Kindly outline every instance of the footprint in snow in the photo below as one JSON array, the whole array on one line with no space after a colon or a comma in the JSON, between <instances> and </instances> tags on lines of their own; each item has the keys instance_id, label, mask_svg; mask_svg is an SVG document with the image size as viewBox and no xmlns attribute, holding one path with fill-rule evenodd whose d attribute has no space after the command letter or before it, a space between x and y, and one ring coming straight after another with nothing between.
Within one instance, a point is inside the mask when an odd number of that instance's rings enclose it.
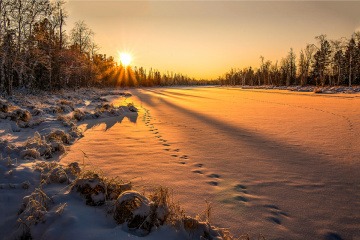
<instances>
[{"instance_id":1,"label":"footprint in snow","mask_svg":"<svg viewBox=\"0 0 360 240\"><path fill-rule=\"evenodd\" d=\"M220 178L220 175L218 174L213 174L215 173L207 175L207 177L212 178Z\"/></svg>"},{"instance_id":2,"label":"footprint in snow","mask_svg":"<svg viewBox=\"0 0 360 240\"><path fill-rule=\"evenodd\" d=\"M280 224L279 225L282 223L282 219L285 217L286 218L290 216L286 213L287 212L282 211L279 207L273 204L266 204L262 206L266 208L267 208L269 212L272 216L267 218L267 220L276 224Z\"/></svg>"},{"instance_id":3,"label":"footprint in snow","mask_svg":"<svg viewBox=\"0 0 360 240\"><path fill-rule=\"evenodd\" d=\"M247 187L245 185L239 184L234 187L237 192L241 192L247 194L248 192L247 191Z\"/></svg>"},{"instance_id":4,"label":"footprint in snow","mask_svg":"<svg viewBox=\"0 0 360 240\"><path fill-rule=\"evenodd\" d=\"M170 144L169 144L164 143L164 144L161 145L165 146L170 146Z\"/></svg>"},{"instance_id":5,"label":"footprint in snow","mask_svg":"<svg viewBox=\"0 0 360 240\"><path fill-rule=\"evenodd\" d=\"M199 163L195 164L193 165L200 168L204 166L203 164Z\"/></svg>"},{"instance_id":6,"label":"footprint in snow","mask_svg":"<svg viewBox=\"0 0 360 240\"><path fill-rule=\"evenodd\" d=\"M343 240L343 238L338 234L333 232L329 232L325 234L324 239L327 240Z\"/></svg>"},{"instance_id":7,"label":"footprint in snow","mask_svg":"<svg viewBox=\"0 0 360 240\"><path fill-rule=\"evenodd\" d=\"M233 198L237 201L244 202L249 202L249 199L243 196L239 195L237 196L236 196Z\"/></svg>"},{"instance_id":8,"label":"footprint in snow","mask_svg":"<svg viewBox=\"0 0 360 240\"><path fill-rule=\"evenodd\" d=\"M281 225L281 220L279 218L273 217L269 217L265 219L271 222L276 224Z\"/></svg>"},{"instance_id":9,"label":"footprint in snow","mask_svg":"<svg viewBox=\"0 0 360 240\"><path fill-rule=\"evenodd\" d=\"M203 171L199 170L193 170L192 172L199 174L203 174Z\"/></svg>"},{"instance_id":10,"label":"footprint in snow","mask_svg":"<svg viewBox=\"0 0 360 240\"><path fill-rule=\"evenodd\" d=\"M178 155L174 154L170 155L173 157L178 157Z\"/></svg>"},{"instance_id":11,"label":"footprint in snow","mask_svg":"<svg viewBox=\"0 0 360 240\"><path fill-rule=\"evenodd\" d=\"M219 183L216 181L208 181L207 183L210 185L214 186L218 186Z\"/></svg>"}]
</instances>

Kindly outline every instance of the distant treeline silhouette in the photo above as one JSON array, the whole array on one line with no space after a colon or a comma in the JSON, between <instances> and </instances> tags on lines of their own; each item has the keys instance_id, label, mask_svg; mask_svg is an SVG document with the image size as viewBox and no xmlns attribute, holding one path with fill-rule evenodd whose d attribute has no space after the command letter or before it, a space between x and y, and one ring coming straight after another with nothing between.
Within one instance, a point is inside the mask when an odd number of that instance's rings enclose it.
<instances>
[{"instance_id":1,"label":"distant treeline silhouette","mask_svg":"<svg viewBox=\"0 0 360 240\"><path fill-rule=\"evenodd\" d=\"M325 34L315 37L317 44L307 44L305 48L301 50L298 58L291 47L288 55L279 62L274 62L267 60L262 56L260 56L260 65L256 70L252 66L241 69L232 69L223 76L218 78L220 84L233 85L274 85L278 86L301 85L312 85L321 86L328 85L332 86L337 85L346 85L350 86L354 84L360 85L360 32L354 32L350 39L342 38L339 40L328 40Z\"/></svg>"}]
</instances>

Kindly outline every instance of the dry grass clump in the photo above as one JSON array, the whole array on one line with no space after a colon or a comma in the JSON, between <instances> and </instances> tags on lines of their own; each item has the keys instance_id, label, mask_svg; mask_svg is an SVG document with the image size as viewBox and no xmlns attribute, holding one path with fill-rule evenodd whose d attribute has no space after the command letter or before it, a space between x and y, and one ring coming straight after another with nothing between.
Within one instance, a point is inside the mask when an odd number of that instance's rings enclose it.
<instances>
[{"instance_id":1,"label":"dry grass clump","mask_svg":"<svg viewBox=\"0 0 360 240\"><path fill-rule=\"evenodd\" d=\"M58 106L56 110L56 113L68 113L73 111L74 110L74 106L73 102L68 100L62 99L57 102Z\"/></svg>"},{"instance_id":2,"label":"dry grass clump","mask_svg":"<svg viewBox=\"0 0 360 240\"><path fill-rule=\"evenodd\" d=\"M63 130L57 129L53 131L45 136L46 140L49 141L59 141L65 144L69 144L72 139L70 135L66 133Z\"/></svg>"},{"instance_id":3,"label":"dry grass clump","mask_svg":"<svg viewBox=\"0 0 360 240\"><path fill-rule=\"evenodd\" d=\"M120 224L126 223L126 225L130 230L134 230L138 233L145 236L149 233L154 224L152 220L155 214L151 206L151 201L147 198L138 192L129 190L122 193L118 198L115 203L115 208L113 217L119 225Z\"/></svg>"},{"instance_id":4,"label":"dry grass clump","mask_svg":"<svg viewBox=\"0 0 360 240\"><path fill-rule=\"evenodd\" d=\"M138 112L138 110L134 105L133 103L128 103L127 105L128 109L132 112Z\"/></svg>"},{"instance_id":5,"label":"dry grass clump","mask_svg":"<svg viewBox=\"0 0 360 240\"><path fill-rule=\"evenodd\" d=\"M114 105L112 104L106 103L102 103L104 104L98 105L95 109L95 111L98 111L102 113L102 112L109 111L113 109L114 109Z\"/></svg>"},{"instance_id":6,"label":"dry grass clump","mask_svg":"<svg viewBox=\"0 0 360 240\"><path fill-rule=\"evenodd\" d=\"M83 137L83 133L82 132L78 127L77 125L73 124L71 124L71 127L69 131L69 136L70 136L74 139L78 138Z\"/></svg>"},{"instance_id":7,"label":"dry grass clump","mask_svg":"<svg viewBox=\"0 0 360 240\"><path fill-rule=\"evenodd\" d=\"M202 221L199 217L193 218L186 215L179 205L174 203L167 188L160 187L157 188L147 197L136 191L125 191L116 199L113 215L114 218L118 224L126 224L129 230L138 235L143 236L148 235L154 227L158 227L165 224L169 224L179 230L187 232L192 239L233 239L227 230L212 227L208 220ZM210 218L210 205L207 205L206 214L206 219Z\"/></svg>"},{"instance_id":8,"label":"dry grass clump","mask_svg":"<svg viewBox=\"0 0 360 240\"><path fill-rule=\"evenodd\" d=\"M72 123L72 117L68 115L64 115L60 114L57 116L57 120L63 123L64 126L70 126Z\"/></svg>"},{"instance_id":9,"label":"dry grass clump","mask_svg":"<svg viewBox=\"0 0 360 240\"><path fill-rule=\"evenodd\" d=\"M59 163L55 162L37 162L35 165L35 170L41 172L41 182L44 183L48 184L53 183L61 183L59 184L65 183L69 183L76 178L75 177L76 175L80 173L80 169L79 164L75 162L71 163L67 166L60 165Z\"/></svg>"},{"instance_id":10,"label":"dry grass clump","mask_svg":"<svg viewBox=\"0 0 360 240\"><path fill-rule=\"evenodd\" d=\"M77 120L78 121L80 121L84 119L85 117L85 113L79 109L75 109L73 113L73 118Z\"/></svg>"},{"instance_id":11,"label":"dry grass clump","mask_svg":"<svg viewBox=\"0 0 360 240\"><path fill-rule=\"evenodd\" d=\"M18 213L19 216L18 221L24 224L28 227L29 227L45 220L45 213L46 215L48 209L51 202L51 200L43 190L39 188L36 188L30 195L23 198L23 202L21 207Z\"/></svg>"},{"instance_id":12,"label":"dry grass clump","mask_svg":"<svg viewBox=\"0 0 360 240\"><path fill-rule=\"evenodd\" d=\"M20 152L20 157L23 159L38 159L40 158L40 154L38 150L34 148L29 148L31 149L25 149Z\"/></svg>"},{"instance_id":13,"label":"dry grass clump","mask_svg":"<svg viewBox=\"0 0 360 240\"><path fill-rule=\"evenodd\" d=\"M119 116L120 114L120 109L116 107L112 104L107 103L103 103L95 108L94 116L97 118L101 116Z\"/></svg>"},{"instance_id":14,"label":"dry grass clump","mask_svg":"<svg viewBox=\"0 0 360 240\"><path fill-rule=\"evenodd\" d=\"M2 159L2 154L4 154L8 156L8 157L13 155L17 153L19 149L18 148L15 144L9 142L8 140L0 139L0 156Z\"/></svg>"},{"instance_id":15,"label":"dry grass clump","mask_svg":"<svg viewBox=\"0 0 360 240\"><path fill-rule=\"evenodd\" d=\"M66 105L72 107L74 106L73 102L65 99L62 99L57 102L59 105Z\"/></svg>"},{"instance_id":16,"label":"dry grass clump","mask_svg":"<svg viewBox=\"0 0 360 240\"><path fill-rule=\"evenodd\" d=\"M15 110L11 113L10 118L11 116L11 120L15 121L19 121L20 120L24 122L29 122L32 116L31 115L29 111L28 110L20 109L20 108Z\"/></svg>"},{"instance_id":17,"label":"dry grass clump","mask_svg":"<svg viewBox=\"0 0 360 240\"><path fill-rule=\"evenodd\" d=\"M73 189L80 193L84 196L86 200L86 204L93 206L102 205L108 200L112 200L116 199L118 195L127 190L131 189L131 183L124 183L114 178L109 179L102 176L94 171L87 170L80 173L73 183L72 189Z\"/></svg>"},{"instance_id":18,"label":"dry grass clump","mask_svg":"<svg viewBox=\"0 0 360 240\"><path fill-rule=\"evenodd\" d=\"M6 101L0 100L0 112L7 113L9 110L9 105Z\"/></svg>"},{"instance_id":19,"label":"dry grass clump","mask_svg":"<svg viewBox=\"0 0 360 240\"><path fill-rule=\"evenodd\" d=\"M31 156L30 152L28 150L32 149L37 151L38 152L40 156L35 157L37 158L41 158L39 157L42 156L46 158L50 158L52 155L52 147L43 137L42 139L41 135L37 132L36 131L33 138L29 138L25 143L25 150L23 150L21 154L23 158L30 154L30 156Z\"/></svg>"},{"instance_id":20,"label":"dry grass clump","mask_svg":"<svg viewBox=\"0 0 360 240\"><path fill-rule=\"evenodd\" d=\"M53 153L57 152L61 154L66 152L65 145L64 147L64 142L68 142L69 137L70 138L69 134L65 134L62 130L56 130L47 135L42 137L38 132L35 132L34 137L27 140L24 146L25 148L26 149L22 151L22 157L26 157L27 156L31 157L32 156L31 151L35 154L36 154L34 150L38 152L40 156L45 158L47 159L52 157ZM35 158L40 158L40 157L36 155L37 157Z\"/></svg>"}]
</instances>

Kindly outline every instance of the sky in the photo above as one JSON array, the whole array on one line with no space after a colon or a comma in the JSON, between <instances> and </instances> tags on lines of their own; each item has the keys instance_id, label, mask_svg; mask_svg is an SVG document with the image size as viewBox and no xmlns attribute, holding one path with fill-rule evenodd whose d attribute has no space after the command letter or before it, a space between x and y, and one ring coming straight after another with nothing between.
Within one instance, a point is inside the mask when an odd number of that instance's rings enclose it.
<instances>
[{"instance_id":1,"label":"sky","mask_svg":"<svg viewBox=\"0 0 360 240\"><path fill-rule=\"evenodd\" d=\"M113 56L118 60L118 52L129 52L133 57L132 65L156 69L162 72L177 72L200 79L215 79L230 69L251 66L256 67L260 64L260 55L273 62L279 61L293 48L297 54L308 43L316 43L315 36L326 34L329 39L349 38L353 32L360 29L360 1L205 1L155 1L151 0L145 1L100 1L68 0L66 6L69 16L67 20L67 32L71 29L76 21L83 20L95 33L95 41L100 47L99 53L104 53Z\"/></svg>"}]
</instances>

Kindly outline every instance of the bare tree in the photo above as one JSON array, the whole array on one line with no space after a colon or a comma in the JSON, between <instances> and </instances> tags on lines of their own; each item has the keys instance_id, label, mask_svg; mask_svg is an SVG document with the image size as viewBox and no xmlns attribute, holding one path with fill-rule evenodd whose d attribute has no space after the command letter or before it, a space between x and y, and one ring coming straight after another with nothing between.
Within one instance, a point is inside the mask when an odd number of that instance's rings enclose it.
<instances>
[{"instance_id":1,"label":"bare tree","mask_svg":"<svg viewBox=\"0 0 360 240\"><path fill-rule=\"evenodd\" d=\"M75 23L75 27L72 29L71 34L71 39L73 46L74 46L78 49L80 53L89 53L91 50L91 48L93 40L94 32L86 25L84 21L79 21Z\"/></svg>"}]
</instances>

